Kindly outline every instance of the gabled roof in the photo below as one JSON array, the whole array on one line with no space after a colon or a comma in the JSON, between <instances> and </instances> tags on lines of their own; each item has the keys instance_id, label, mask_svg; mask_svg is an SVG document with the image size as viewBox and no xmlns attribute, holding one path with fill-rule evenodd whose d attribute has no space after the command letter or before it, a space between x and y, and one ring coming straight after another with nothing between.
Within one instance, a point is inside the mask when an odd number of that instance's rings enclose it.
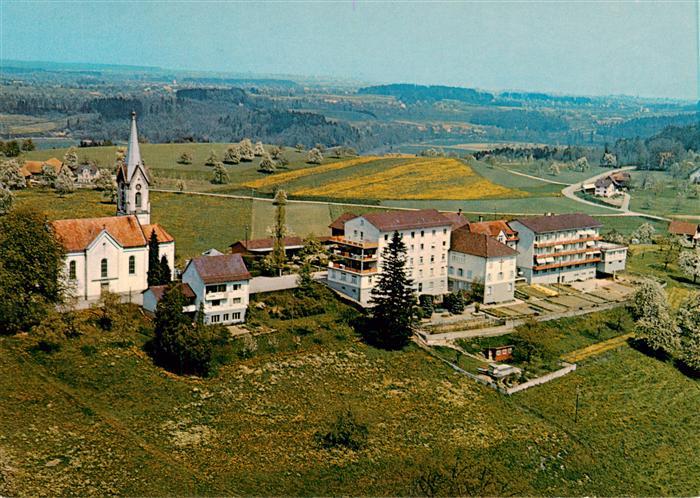
<instances>
[{"instance_id":1,"label":"gabled roof","mask_svg":"<svg viewBox=\"0 0 700 498\"><path fill-rule=\"evenodd\" d=\"M470 223L467 217L460 213L450 212L442 212L442 216L449 220L453 231Z\"/></svg>"},{"instance_id":2,"label":"gabled roof","mask_svg":"<svg viewBox=\"0 0 700 498\"><path fill-rule=\"evenodd\" d=\"M203 256L194 258L189 262L185 271L192 265L205 284L209 284L222 283L250 279L251 277L240 254L228 254L219 256Z\"/></svg>"},{"instance_id":3,"label":"gabled roof","mask_svg":"<svg viewBox=\"0 0 700 498\"><path fill-rule=\"evenodd\" d=\"M126 248L146 246L147 242L140 224L134 215L128 216L117 216L97 218L92 218L57 220L50 223L55 233L68 252L84 251L104 229L117 243Z\"/></svg>"},{"instance_id":4,"label":"gabled roof","mask_svg":"<svg viewBox=\"0 0 700 498\"><path fill-rule=\"evenodd\" d=\"M451 232L450 250L453 251L485 258L516 256L518 252L488 235L481 233L470 232L466 227Z\"/></svg>"},{"instance_id":5,"label":"gabled roof","mask_svg":"<svg viewBox=\"0 0 700 498\"><path fill-rule=\"evenodd\" d=\"M158 303L160 301L171 284L167 284L165 285L151 286L143 292L151 291ZM190 286L186 283L179 282L174 284L175 285L180 287L180 290L185 298L189 301L193 300L196 296L194 292Z\"/></svg>"},{"instance_id":6,"label":"gabled roof","mask_svg":"<svg viewBox=\"0 0 700 498\"><path fill-rule=\"evenodd\" d=\"M270 238L266 238L238 241L230 245L229 247L233 247L237 245L240 245L249 251L262 251L260 252L268 251L272 251L274 246L274 240L271 236ZM288 236L284 238L284 243L285 249L300 248L304 246L304 239L297 236Z\"/></svg>"},{"instance_id":7,"label":"gabled roof","mask_svg":"<svg viewBox=\"0 0 700 498\"><path fill-rule=\"evenodd\" d=\"M362 216L380 231L385 232L418 228L428 228L442 226L451 226L451 221L436 210L434 209L423 209L425 210L407 211L401 210L369 213Z\"/></svg>"},{"instance_id":8,"label":"gabled roof","mask_svg":"<svg viewBox=\"0 0 700 498\"><path fill-rule=\"evenodd\" d=\"M688 235L693 236L700 233L700 224L681 221L674 220L670 222L668 229L669 233L673 234L684 235Z\"/></svg>"},{"instance_id":9,"label":"gabled roof","mask_svg":"<svg viewBox=\"0 0 700 498\"><path fill-rule=\"evenodd\" d=\"M152 231L155 231L159 243L174 242L174 238L161 226L158 224L148 224L142 225L142 229L144 236L149 241Z\"/></svg>"},{"instance_id":10,"label":"gabled roof","mask_svg":"<svg viewBox=\"0 0 700 498\"><path fill-rule=\"evenodd\" d=\"M608 177L599 178L595 183L595 187L598 188L607 188L610 186L616 184L610 176L606 176Z\"/></svg>"},{"instance_id":11,"label":"gabled roof","mask_svg":"<svg viewBox=\"0 0 700 498\"><path fill-rule=\"evenodd\" d=\"M357 215L353 213L349 212L345 212L333 221L329 226L330 229L344 230L345 222L357 217Z\"/></svg>"},{"instance_id":12,"label":"gabled roof","mask_svg":"<svg viewBox=\"0 0 700 498\"><path fill-rule=\"evenodd\" d=\"M467 224L470 232L488 235L495 238L502 232L506 235L507 238L513 238L518 234L509 226L505 220L496 220L494 221L475 222Z\"/></svg>"},{"instance_id":13,"label":"gabled roof","mask_svg":"<svg viewBox=\"0 0 700 498\"><path fill-rule=\"evenodd\" d=\"M542 233L588 228L599 228L603 225L594 218L588 215L581 213L574 213L572 214L549 215L534 217L519 218L515 220L536 233Z\"/></svg>"}]
</instances>

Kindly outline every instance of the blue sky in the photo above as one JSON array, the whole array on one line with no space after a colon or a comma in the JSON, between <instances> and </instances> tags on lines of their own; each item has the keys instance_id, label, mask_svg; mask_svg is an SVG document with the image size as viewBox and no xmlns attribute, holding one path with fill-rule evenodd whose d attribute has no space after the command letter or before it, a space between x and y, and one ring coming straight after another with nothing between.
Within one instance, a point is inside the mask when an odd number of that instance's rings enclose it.
<instances>
[{"instance_id":1,"label":"blue sky","mask_svg":"<svg viewBox=\"0 0 700 498\"><path fill-rule=\"evenodd\" d=\"M517 89L579 94L621 94L695 99L697 95L697 15L695 2L368 2L359 0L332 2L181 2L67 2L63 1L41 2L0 0L0 58L14 59L149 65L169 68L352 78L368 81L458 85L488 89Z\"/></svg>"}]
</instances>

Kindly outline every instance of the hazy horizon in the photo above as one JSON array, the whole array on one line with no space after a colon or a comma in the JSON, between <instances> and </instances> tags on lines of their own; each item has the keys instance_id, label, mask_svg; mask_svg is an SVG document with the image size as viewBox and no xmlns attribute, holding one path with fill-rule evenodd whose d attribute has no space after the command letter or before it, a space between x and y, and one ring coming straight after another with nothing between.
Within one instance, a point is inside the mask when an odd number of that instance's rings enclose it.
<instances>
[{"instance_id":1,"label":"hazy horizon","mask_svg":"<svg viewBox=\"0 0 700 498\"><path fill-rule=\"evenodd\" d=\"M652 3L626 2L491 3L471 2L410 3L406 2L142 2L24 2L0 1L0 59L68 63L152 66L171 70L337 79L373 83L410 83L470 87L494 91L515 90L577 95L621 95L696 100L698 83L697 42L697 12L695 2Z\"/></svg>"}]
</instances>

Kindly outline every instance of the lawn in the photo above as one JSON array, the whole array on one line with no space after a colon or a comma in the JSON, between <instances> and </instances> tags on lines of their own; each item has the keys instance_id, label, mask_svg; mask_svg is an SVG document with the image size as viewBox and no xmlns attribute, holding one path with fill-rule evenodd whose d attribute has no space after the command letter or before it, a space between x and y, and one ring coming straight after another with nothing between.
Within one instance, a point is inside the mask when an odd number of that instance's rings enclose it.
<instances>
[{"instance_id":1,"label":"lawn","mask_svg":"<svg viewBox=\"0 0 700 498\"><path fill-rule=\"evenodd\" d=\"M672 367L626 347L589 360L573 374L509 398L474 382L414 347L398 352L383 352L364 345L347 329L338 326L347 312L339 303L316 318L282 321L259 317L282 331L256 338L253 357L234 359L211 379L185 378L167 374L155 367L140 348L148 336L140 333L143 318L134 317L132 329L107 332L90 329L67 341L54 353L32 351L32 336L0 337L0 398L7 401L0 412L0 495L251 495L415 495L414 478L426 468L440 468L455 452L463 451L494 472L501 494L534 495L697 495L700 490L700 420L696 415L700 397L699 383L683 376ZM314 435L327 429L339 412L349 408L368 429L367 445L358 450L322 449ZM577 387L581 394L578 424L573 420Z\"/></svg>"},{"instance_id":2,"label":"lawn","mask_svg":"<svg viewBox=\"0 0 700 498\"><path fill-rule=\"evenodd\" d=\"M634 172L634 187L631 193L630 209L641 212L682 218L686 216L700 216L700 199L697 194L692 191L683 193L679 187L688 180L677 181L665 172L654 171L650 172L640 172ZM646 176L653 185L652 189L644 189L640 186Z\"/></svg>"}]
</instances>

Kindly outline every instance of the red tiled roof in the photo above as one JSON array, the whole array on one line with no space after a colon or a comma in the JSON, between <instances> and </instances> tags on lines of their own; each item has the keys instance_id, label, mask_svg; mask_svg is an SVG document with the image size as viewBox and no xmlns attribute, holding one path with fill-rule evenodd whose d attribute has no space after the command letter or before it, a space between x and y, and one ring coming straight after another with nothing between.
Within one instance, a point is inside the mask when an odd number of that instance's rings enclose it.
<instances>
[{"instance_id":1,"label":"red tiled roof","mask_svg":"<svg viewBox=\"0 0 700 498\"><path fill-rule=\"evenodd\" d=\"M62 165L61 161L55 158L51 158L45 161L38 161L28 160L23 163L21 170L23 170L27 173L34 175L42 174L44 165L52 166L57 174L59 173Z\"/></svg>"},{"instance_id":2,"label":"red tiled roof","mask_svg":"<svg viewBox=\"0 0 700 498\"><path fill-rule=\"evenodd\" d=\"M353 213L349 212L345 212L333 221L328 227L332 229L344 230L345 222L358 217Z\"/></svg>"},{"instance_id":3,"label":"red tiled roof","mask_svg":"<svg viewBox=\"0 0 700 498\"><path fill-rule=\"evenodd\" d=\"M443 212L442 215L450 221L452 226L452 230L455 230L469 224L469 221L467 217L460 213L448 212Z\"/></svg>"},{"instance_id":4,"label":"red tiled roof","mask_svg":"<svg viewBox=\"0 0 700 498\"><path fill-rule=\"evenodd\" d=\"M475 222L467 224L469 231L476 233L485 234L495 238L503 231L508 239L517 235L517 234L507 223L505 220L496 220L494 221Z\"/></svg>"},{"instance_id":5,"label":"red tiled roof","mask_svg":"<svg viewBox=\"0 0 700 498\"><path fill-rule=\"evenodd\" d=\"M158 224L149 224L145 225L142 225L142 229L144 236L149 241L152 231L155 231L159 243L174 242L174 238L161 226Z\"/></svg>"},{"instance_id":6,"label":"red tiled roof","mask_svg":"<svg viewBox=\"0 0 700 498\"><path fill-rule=\"evenodd\" d=\"M588 228L599 228L603 225L594 218L588 215L580 213L575 213L571 214L550 215L535 217L519 218L514 220L529 228L536 233L541 233Z\"/></svg>"},{"instance_id":7,"label":"red tiled roof","mask_svg":"<svg viewBox=\"0 0 700 498\"><path fill-rule=\"evenodd\" d=\"M157 302L161 300L166 291L171 284L164 285L152 286L147 289L143 292L146 292L150 290L153 294ZM196 296L194 292L190 286L186 283L179 282L174 285L179 286L181 291L183 295L186 299L191 300L195 298Z\"/></svg>"},{"instance_id":8,"label":"red tiled roof","mask_svg":"<svg viewBox=\"0 0 700 498\"><path fill-rule=\"evenodd\" d=\"M81 251L87 248L103 230L104 230L123 247L138 247L145 246L147 242L136 216L130 215L128 216L117 216L97 218L92 218L57 220L50 223L56 235L68 252Z\"/></svg>"},{"instance_id":9,"label":"red tiled roof","mask_svg":"<svg viewBox=\"0 0 700 498\"><path fill-rule=\"evenodd\" d=\"M465 227L451 232L450 250L453 251L485 258L514 256L518 254L517 251L502 243L490 236L482 233L476 233L468 231Z\"/></svg>"},{"instance_id":10,"label":"red tiled roof","mask_svg":"<svg viewBox=\"0 0 700 498\"><path fill-rule=\"evenodd\" d=\"M251 277L240 254L227 254L218 256L206 256L193 258L187 266L193 265L198 274L205 284L211 284L250 279Z\"/></svg>"},{"instance_id":11,"label":"red tiled roof","mask_svg":"<svg viewBox=\"0 0 700 498\"><path fill-rule=\"evenodd\" d=\"M689 235L693 236L700 232L700 224L693 223L674 220L670 222L668 229L669 233L674 234L685 235Z\"/></svg>"},{"instance_id":12,"label":"red tiled roof","mask_svg":"<svg viewBox=\"0 0 700 498\"><path fill-rule=\"evenodd\" d=\"M425 228L451 225L451 221L436 210L434 208L414 211L405 211L401 210L369 213L362 216L382 232L411 229L416 228Z\"/></svg>"},{"instance_id":13,"label":"red tiled roof","mask_svg":"<svg viewBox=\"0 0 700 498\"><path fill-rule=\"evenodd\" d=\"M271 237L267 238L237 241L229 246L230 248L239 244L247 250L250 251L269 251L273 250L274 244L274 239ZM304 239L296 236L289 236L284 238L284 243L285 249L296 247L302 247L304 244Z\"/></svg>"}]
</instances>

